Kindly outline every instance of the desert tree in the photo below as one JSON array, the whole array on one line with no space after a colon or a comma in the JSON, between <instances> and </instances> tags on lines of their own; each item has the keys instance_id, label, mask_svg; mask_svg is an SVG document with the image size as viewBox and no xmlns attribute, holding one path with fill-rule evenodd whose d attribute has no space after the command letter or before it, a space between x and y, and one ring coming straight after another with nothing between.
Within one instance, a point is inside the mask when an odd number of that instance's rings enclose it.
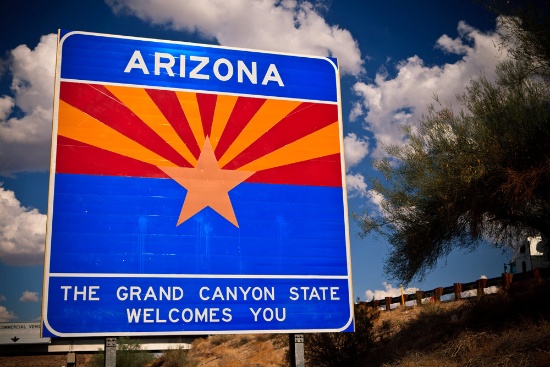
<instances>
[{"instance_id":1,"label":"desert tree","mask_svg":"<svg viewBox=\"0 0 550 367\"><path fill-rule=\"evenodd\" d=\"M511 58L497 66L495 82L491 82L483 76L471 80L466 92L459 96L461 113L435 99L417 126L405 128L406 141L404 145L386 147L387 157L375 162L374 166L382 173L382 179L373 179L372 187L383 196L381 215L355 214L355 218L361 228L361 236L375 231L387 237L391 247L385 262L385 271L390 278L406 283L416 278L420 279L437 264L438 260L457 248L474 249L482 242L490 242L494 245L514 247L529 235L540 234L546 242L550 234L550 94L549 90L550 36L548 1L540 0L517 1L509 0L487 0L488 7L500 14L499 21L505 30L499 46L509 49Z\"/></svg>"},{"instance_id":2,"label":"desert tree","mask_svg":"<svg viewBox=\"0 0 550 367\"><path fill-rule=\"evenodd\" d=\"M392 278L407 283L416 277L421 278L436 265L438 259L447 255L455 248L473 249L484 241L490 241L497 246L513 246L527 235L539 233L546 239L550 234L550 102L548 86L542 79L534 77L526 63L516 59L499 64L496 71L496 81L492 83L483 77L471 81L467 90L459 99L462 105L462 112L456 114L450 107L437 103L429 107L417 129L406 128L407 144L387 147L388 156L376 162L375 167L383 174L383 179L373 180L373 188L384 196L382 216L363 215L355 215L364 235L374 230L387 236L391 247L385 266L386 273Z\"/></svg>"}]
</instances>

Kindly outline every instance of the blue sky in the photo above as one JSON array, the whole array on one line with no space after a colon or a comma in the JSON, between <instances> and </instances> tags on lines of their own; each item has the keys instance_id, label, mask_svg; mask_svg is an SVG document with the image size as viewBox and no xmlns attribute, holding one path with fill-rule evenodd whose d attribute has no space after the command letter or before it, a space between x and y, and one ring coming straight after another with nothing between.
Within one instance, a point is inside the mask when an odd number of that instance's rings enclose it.
<instances>
[{"instance_id":1,"label":"blue sky","mask_svg":"<svg viewBox=\"0 0 550 367\"><path fill-rule=\"evenodd\" d=\"M399 126L416 123L436 93L443 102L459 108L454 96L463 91L469 79L484 74L491 80L496 64L507 57L506 52L497 48L497 18L469 0L438 1L434 0L400 1L300 1L286 0L178 1L158 1L153 5L137 0L77 1L41 1L20 0L11 4L0 15L0 183L0 304L0 322L31 321L39 318L42 293L42 262L46 217L56 38L58 28L85 31L325 56L330 55L339 58L342 76L342 99L350 213L376 212L381 197L369 188L369 177L375 174L369 164L382 155L382 144L400 144L403 140ZM357 236L358 226L350 219L350 236L355 297L369 300L375 292L378 296L398 294L399 284L390 284L383 272L383 262L389 248L384 239L370 236L362 240ZM457 282L471 282L483 276L498 277L511 254L485 246L472 253L452 252L424 281L411 283L410 287L427 290Z\"/></svg>"}]
</instances>

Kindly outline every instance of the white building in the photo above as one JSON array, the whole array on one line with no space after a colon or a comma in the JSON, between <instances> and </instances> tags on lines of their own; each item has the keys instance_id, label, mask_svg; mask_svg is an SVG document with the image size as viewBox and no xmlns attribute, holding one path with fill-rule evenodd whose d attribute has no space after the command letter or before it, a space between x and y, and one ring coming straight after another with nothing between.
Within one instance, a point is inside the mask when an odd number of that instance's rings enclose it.
<instances>
[{"instance_id":1,"label":"white building","mask_svg":"<svg viewBox=\"0 0 550 367\"><path fill-rule=\"evenodd\" d=\"M536 268L542 268L549 267L550 265L543 253L543 245L541 236L535 236L531 237L528 237L526 242L516 249L510 263L510 273L521 273L531 271Z\"/></svg>"}]
</instances>

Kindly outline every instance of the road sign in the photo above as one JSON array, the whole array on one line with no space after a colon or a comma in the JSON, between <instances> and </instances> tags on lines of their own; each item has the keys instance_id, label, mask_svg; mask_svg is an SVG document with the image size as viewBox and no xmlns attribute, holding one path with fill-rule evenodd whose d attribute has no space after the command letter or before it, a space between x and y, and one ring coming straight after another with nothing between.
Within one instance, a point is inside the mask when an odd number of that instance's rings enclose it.
<instances>
[{"instance_id":1,"label":"road sign","mask_svg":"<svg viewBox=\"0 0 550 367\"><path fill-rule=\"evenodd\" d=\"M0 344L6 344L10 345L21 344L45 344L50 343L50 338L40 338L40 323L23 322L21 323L0 323Z\"/></svg>"},{"instance_id":2,"label":"road sign","mask_svg":"<svg viewBox=\"0 0 550 367\"><path fill-rule=\"evenodd\" d=\"M169 335L215 333L341 331L353 329L353 309L338 70L335 59L273 53L167 41L60 30L58 51L43 304L43 335L54 336Z\"/></svg>"}]
</instances>

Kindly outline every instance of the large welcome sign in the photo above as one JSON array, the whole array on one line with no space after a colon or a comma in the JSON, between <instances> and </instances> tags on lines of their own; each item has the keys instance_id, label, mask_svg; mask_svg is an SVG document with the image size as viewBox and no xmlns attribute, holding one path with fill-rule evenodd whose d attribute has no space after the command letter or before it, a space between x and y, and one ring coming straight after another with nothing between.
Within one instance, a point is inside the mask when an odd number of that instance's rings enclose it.
<instances>
[{"instance_id":1,"label":"large welcome sign","mask_svg":"<svg viewBox=\"0 0 550 367\"><path fill-rule=\"evenodd\" d=\"M169 335L215 333L335 331L353 330L351 277L337 63L334 59L270 53L193 44L78 32L60 31L59 39L43 305L43 336Z\"/></svg>"}]
</instances>

